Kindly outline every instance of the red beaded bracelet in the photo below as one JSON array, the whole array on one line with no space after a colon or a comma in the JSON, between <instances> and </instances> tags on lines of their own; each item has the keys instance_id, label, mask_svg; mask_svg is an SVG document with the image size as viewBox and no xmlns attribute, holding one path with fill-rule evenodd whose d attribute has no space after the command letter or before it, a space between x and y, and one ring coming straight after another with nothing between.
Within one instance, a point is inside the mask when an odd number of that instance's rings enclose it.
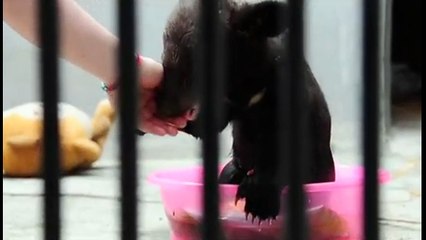
<instances>
[{"instance_id":1,"label":"red beaded bracelet","mask_svg":"<svg viewBox=\"0 0 426 240\"><path fill-rule=\"evenodd\" d=\"M108 93L113 91L117 89L119 84L117 83L119 82L113 82L109 84L102 82L102 87L101 85L102 90L103 90ZM136 54L136 61L137 65L141 65L142 63L142 59L143 59L142 55L138 54Z\"/></svg>"}]
</instances>

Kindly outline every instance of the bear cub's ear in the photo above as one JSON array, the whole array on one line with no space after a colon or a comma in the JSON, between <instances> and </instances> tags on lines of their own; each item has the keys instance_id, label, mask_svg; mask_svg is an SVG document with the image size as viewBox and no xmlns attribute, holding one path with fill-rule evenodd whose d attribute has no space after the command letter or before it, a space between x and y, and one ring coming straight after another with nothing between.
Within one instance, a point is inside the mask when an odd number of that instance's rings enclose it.
<instances>
[{"instance_id":1,"label":"bear cub's ear","mask_svg":"<svg viewBox=\"0 0 426 240\"><path fill-rule=\"evenodd\" d=\"M287 4L283 2L273 1L267 1L255 4L244 7L232 13L230 21L231 27L234 31L241 32L250 36L262 38L267 37L273 37L277 36L282 33L287 29L288 25L288 9Z\"/></svg>"}]
</instances>

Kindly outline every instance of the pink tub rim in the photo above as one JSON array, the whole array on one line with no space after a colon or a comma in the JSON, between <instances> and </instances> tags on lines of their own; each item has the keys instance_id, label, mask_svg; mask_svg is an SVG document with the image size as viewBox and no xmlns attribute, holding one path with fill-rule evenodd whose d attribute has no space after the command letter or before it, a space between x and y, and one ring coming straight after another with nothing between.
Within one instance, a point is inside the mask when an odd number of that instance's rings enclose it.
<instances>
[{"instance_id":1,"label":"pink tub rim","mask_svg":"<svg viewBox=\"0 0 426 240\"><path fill-rule=\"evenodd\" d=\"M336 172L343 170L350 171L354 174L353 171L356 171L357 173L355 178L347 179L337 179L337 181L332 182L318 183L304 184L305 191L312 192L325 191L329 191L338 188L356 187L363 186L363 179L360 173L364 170L362 166L338 164L336 164ZM196 165L194 166L161 170L159 170L154 172L148 176L148 182L155 185L159 185L161 187L165 186L163 185L173 186L200 187L204 185L199 182L184 181L180 181L173 178L166 177L168 174L173 173L180 172L184 173L190 171L198 171L202 170L202 165ZM378 169L378 178L379 184L383 184L387 183L391 180L391 176L390 172L384 169ZM219 189L226 190L236 190L238 185L225 184L221 184Z\"/></svg>"}]
</instances>

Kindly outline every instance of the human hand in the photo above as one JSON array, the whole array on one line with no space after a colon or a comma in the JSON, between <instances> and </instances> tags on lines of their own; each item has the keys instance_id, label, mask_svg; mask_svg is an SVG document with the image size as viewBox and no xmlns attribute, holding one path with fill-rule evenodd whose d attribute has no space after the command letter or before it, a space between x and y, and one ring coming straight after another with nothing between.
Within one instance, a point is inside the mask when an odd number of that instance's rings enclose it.
<instances>
[{"instance_id":1,"label":"human hand","mask_svg":"<svg viewBox=\"0 0 426 240\"><path fill-rule=\"evenodd\" d=\"M138 66L139 72L139 85L140 89L138 99L139 97L139 121L138 126L140 130L144 132L162 136L167 135L176 136L179 130L185 127L188 120L185 116L173 119L162 120L155 117L156 108L155 99L156 89L161 83L163 75L163 68L161 64L149 58L144 57L140 57ZM111 91L109 94L109 98L112 103L116 105L117 91Z\"/></svg>"}]
</instances>

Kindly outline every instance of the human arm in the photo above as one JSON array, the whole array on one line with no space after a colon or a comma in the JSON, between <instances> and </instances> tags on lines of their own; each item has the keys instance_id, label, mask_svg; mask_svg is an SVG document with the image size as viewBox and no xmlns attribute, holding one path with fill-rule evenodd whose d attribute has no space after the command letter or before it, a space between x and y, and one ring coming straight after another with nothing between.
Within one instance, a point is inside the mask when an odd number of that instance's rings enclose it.
<instances>
[{"instance_id":1,"label":"human arm","mask_svg":"<svg viewBox=\"0 0 426 240\"><path fill-rule=\"evenodd\" d=\"M117 80L117 62L116 58L119 42L116 36L115 36L93 18L73 0L58 0L58 6L60 26L60 56L77 66L92 74L108 85ZM143 131L159 135L163 135L168 134L173 135L177 135L177 127L183 127L186 122L184 118L173 119L174 126L153 117L153 113L155 108L152 103L152 97L155 93L155 88L161 83L163 71L161 64L149 58L143 58L142 63L138 66L144 71L140 71L140 84L142 96L146 96L142 100L142 109L139 113L143 124L140 127ZM39 46L38 33L38 0L3 0L3 20L23 37L37 46ZM115 103L116 95L116 91L109 94L111 102Z\"/></svg>"}]
</instances>

